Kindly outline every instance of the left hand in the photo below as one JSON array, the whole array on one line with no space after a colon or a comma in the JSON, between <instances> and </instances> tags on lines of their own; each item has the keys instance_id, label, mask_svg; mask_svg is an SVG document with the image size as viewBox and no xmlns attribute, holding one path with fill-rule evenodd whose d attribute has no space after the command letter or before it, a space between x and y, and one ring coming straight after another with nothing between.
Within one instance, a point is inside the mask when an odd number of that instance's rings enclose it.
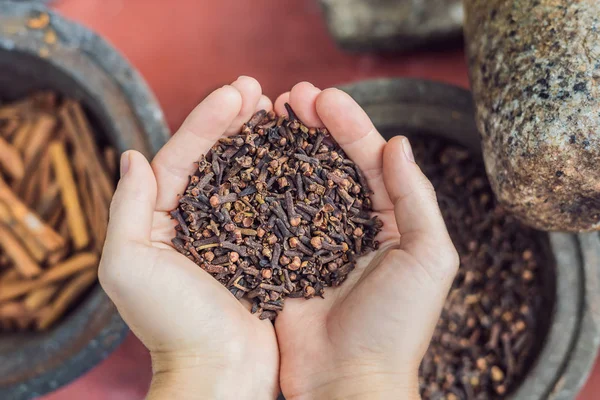
<instances>
[{"instance_id":1,"label":"left hand","mask_svg":"<svg viewBox=\"0 0 600 400\"><path fill-rule=\"evenodd\" d=\"M151 165L140 153L129 151L122 156L122 176L112 203L109 228L99 272L101 284L116 305L127 324L151 352L154 376L148 399L262 399L275 398L279 391L278 381L279 355L275 333L271 321L262 321L253 315L216 280L172 247L171 240L175 235L175 224L167 213L178 205L178 195L184 192L199 156L206 153L221 136L235 133L257 110L272 108L270 100L264 96L257 80L241 76L237 81L213 92L190 115L179 130L157 155Z\"/></svg>"}]
</instances>

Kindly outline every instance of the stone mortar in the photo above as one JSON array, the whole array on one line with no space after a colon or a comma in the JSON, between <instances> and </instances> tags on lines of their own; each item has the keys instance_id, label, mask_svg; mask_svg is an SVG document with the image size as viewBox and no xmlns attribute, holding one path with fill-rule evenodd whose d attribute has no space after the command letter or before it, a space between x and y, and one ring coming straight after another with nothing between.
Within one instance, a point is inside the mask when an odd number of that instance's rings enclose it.
<instances>
[{"instance_id":1,"label":"stone mortar","mask_svg":"<svg viewBox=\"0 0 600 400\"><path fill-rule=\"evenodd\" d=\"M600 2L593 0L560 1L554 0L465 0L465 34L478 129L482 137L483 151L488 176L497 197L509 210L530 226L545 230L585 231L600 229L600 170L596 164L600 151L600 95L598 84L600 77Z\"/></svg>"},{"instance_id":2,"label":"stone mortar","mask_svg":"<svg viewBox=\"0 0 600 400\"><path fill-rule=\"evenodd\" d=\"M80 100L94 127L99 142L113 144L120 152L133 147L150 157L166 142L169 134L162 112L155 98L134 68L107 43L92 32L49 11L41 3L0 1L0 100L7 101L18 99L40 89L54 90L64 95ZM96 285L85 297L57 326L45 333L9 334L0 335L0 400L22 400L36 398L74 380L106 358L121 342L128 332L127 327L100 286ZM42 13L49 13L51 23L42 29L28 29L27 20L37 17ZM46 33L51 30L56 33L56 42L46 40Z\"/></svg>"}]
</instances>

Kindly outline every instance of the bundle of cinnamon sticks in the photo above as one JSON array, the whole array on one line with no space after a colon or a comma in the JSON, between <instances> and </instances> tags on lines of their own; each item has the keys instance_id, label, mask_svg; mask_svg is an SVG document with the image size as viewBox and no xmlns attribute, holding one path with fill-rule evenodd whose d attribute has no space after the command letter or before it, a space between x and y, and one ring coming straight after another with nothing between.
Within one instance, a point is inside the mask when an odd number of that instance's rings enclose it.
<instances>
[{"instance_id":1,"label":"bundle of cinnamon sticks","mask_svg":"<svg viewBox=\"0 0 600 400\"><path fill-rule=\"evenodd\" d=\"M99 257L106 233L110 200L114 190L117 154L113 148L98 146L94 132L80 104L70 99L61 99L53 92L41 92L14 103L0 105L0 331L29 330L44 330L54 325L65 313L69 311L96 280Z\"/></svg>"}]
</instances>

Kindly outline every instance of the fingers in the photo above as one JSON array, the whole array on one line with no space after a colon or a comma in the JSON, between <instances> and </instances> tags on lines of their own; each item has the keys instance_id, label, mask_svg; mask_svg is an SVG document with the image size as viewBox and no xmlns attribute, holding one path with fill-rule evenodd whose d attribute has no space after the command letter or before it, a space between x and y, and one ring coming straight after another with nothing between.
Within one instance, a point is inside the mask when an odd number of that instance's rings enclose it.
<instances>
[{"instance_id":1,"label":"fingers","mask_svg":"<svg viewBox=\"0 0 600 400\"><path fill-rule=\"evenodd\" d=\"M322 91L306 81L294 86L290 92L282 94L276 101L274 107L277 114L286 114L285 103L289 103L296 114L307 126L312 127L326 126L348 156L356 162L366 176L370 188L374 193L372 200L374 209L379 211L389 209L393 206L386 193L382 175L382 154L385 141L377 131L367 115L357 103L347 94L337 89L327 89Z\"/></svg>"},{"instance_id":2,"label":"fingers","mask_svg":"<svg viewBox=\"0 0 600 400\"><path fill-rule=\"evenodd\" d=\"M239 132L243 124L259 109L270 110L272 106L271 102L267 97L262 95L262 87L253 77L241 76L229 86L225 86L213 92L199 105L192 111L179 130L159 152L152 163L158 186L157 210L167 211L177 206L176 196L184 191L189 181L189 175L194 172L194 164L202 155L207 153L217 140L224 135L230 135Z\"/></svg>"},{"instance_id":3,"label":"fingers","mask_svg":"<svg viewBox=\"0 0 600 400\"><path fill-rule=\"evenodd\" d=\"M107 246L134 241L142 243L149 243L154 213L157 189L156 182L151 167L143 155L136 151L128 151L121 156L121 179L112 200L107 236Z\"/></svg>"},{"instance_id":4,"label":"fingers","mask_svg":"<svg viewBox=\"0 0 600 400\"><path fill-rule=\"evenodd\" d=\"M391 201L387 195L382 173L382 161L383 151L386 141L378 132L368 116L360 106L347 94L337 89L326 89L316 97L316 111L320 119L328 129L334 138L346 153L362 170L373 193L373 206L376 211L386 210L392 207Z\"/></svg>"},{"instance_id":5,"label":"fingers","mask_svg":"<svg viewBox=\"0 0 600 400\"><path fill-rule=\"evenodd\" d=\"M264 110L265 110L269 111L273 109L273 105L271 101L267 96L263 95L261 95L260 99L257 106L256 107L255 111Z\"/></svg>"},{"instance_id":6,"label":"fingers","mask_svg":"<svg viewBox=\"0 0 600 400\"><path fill-rule=\"evenodd\" d=\"M386 188L393 203L396 221L401 237L401 248L409 253L419 261L423 267L428 269L431 276L438 277L454 276L458 263L458 257L448 233L439 209L434 190L431 184L415 162L411 147L407 138L399 136L391 139L385 147L383 157L383 175Z\"/></svg>"},{"instance_id":7,"label":"fingers","mask_svg":"<svg viewBox=\"0 0 600 400\"><path fill-rule=\"evenodd\" d=\"M177 195L183 192L189 181L189 176L194 170L194 163L199 160L200 156L207 153L214 144L232 124L240 112L242 105L242 97L239 91L232 86L224 86L210 94L203 102L194 109L184 122L179 130L158 153L152 163L158 186L157 210L167 211L177 206Z\"/></svg>"},{"instance_id":8,"label":"fingers","mask_svg":"<svg viewBox=\"0 0 600 400\"><path fill-rule=\"evenodd\" d=\"M276 99L276 100L274 104L274 109L277 115L287 115L287 112L285 108L285 104L290 102L290 93L292 92L287 92L282 94Z\"/></svg>"},{"instance_id":9,"label":"fingers","mask_svg":"<svg viewBox=\"0 0 600 400\"><path fill-rule=\"evenodd\" d=\"M238 90L242 98L242 103L241 108L237 116L229 127L225 133L226 136L233 135L240 132L242 125L250 119L257 110L258 103L262 100L262 90L261 86L257 80L253 78L245 76L241 76L230 85Z\"/></svg>"},{"instance_id":10,"label":"fingers","mask_svg":"<svg viewBox=\"0 0 600 400\"><path fill-rule=\"evenodd\" d=\"M276 111L279 115L286 114L285 103L288 102L299 119L308 127L322 127L323 123L317 114L316 105L316 99L322 91L308 82L302 82L295 85L289 93L289 95L281 95L276 104Z\"/></svg>"}]
</instances>

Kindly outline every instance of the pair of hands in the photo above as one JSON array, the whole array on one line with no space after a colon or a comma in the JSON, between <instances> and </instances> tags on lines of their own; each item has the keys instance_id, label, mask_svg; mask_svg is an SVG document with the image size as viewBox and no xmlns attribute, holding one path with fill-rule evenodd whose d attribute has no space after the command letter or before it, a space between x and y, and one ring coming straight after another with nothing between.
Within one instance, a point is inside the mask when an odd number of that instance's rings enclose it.
<instances>
[{"instance_id":1,"label":"pair of hands","mask_svg":"<svg viewBox=\"0 0 600 400\"><path fill-rule=\"evenodd\" d=\"M384 224L379 239L380 249L360 259L356 268L341 287L326 289L325 299L288 299L284 310L273 325L270 321L261 321L206 272L171 247L175 224L166 213L178 205L177 195L184 192L196 161L223 135L235 134L257 110L273 108L257 81L248 77L241 77L236 81L213 92L190 115L179 130L150 163L139 153L129 150L121 158L121 179L113 200L107 238L99 272L101 283L132 330L151 352L154 374L149 399L195 398L242 399L274 399L281 390L287 399L324 398L418 398L418 368L428 345L458 265L458 258L438 208L433 188L414 161L408 139L398 136L386 142L360 107L350 96L336 89L321 90L308 83L300 83L276 100L274 107L278 114L285 113L284 103L289 102L300 119L308 126L326 126L348 156L361 167L373 192L373 208Z\"/></svg>"}]
</instances>

